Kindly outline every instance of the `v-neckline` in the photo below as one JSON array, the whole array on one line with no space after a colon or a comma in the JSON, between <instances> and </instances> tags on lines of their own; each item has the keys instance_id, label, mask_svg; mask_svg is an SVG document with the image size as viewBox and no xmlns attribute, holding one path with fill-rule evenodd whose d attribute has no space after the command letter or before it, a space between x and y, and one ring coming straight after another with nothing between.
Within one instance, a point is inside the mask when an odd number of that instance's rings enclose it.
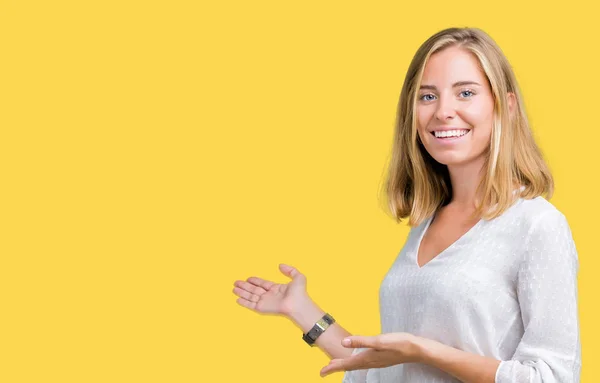
<instances>
[{"instance_id":1,"label":"v-neckline","mask_svg":"<svg viewBox=\"0 0 600 383\"><path fill-rule=\"evenodd\" d=\"M422 241L432 222L437 213L435 213L428 218L422 231L421 232L417 242L414 260L416 267L420 270L424 268L432 262L448 251L458 243L473 232L484 221L482 217L479 221L478 221L467 231L456 240L440 252L427 262L421 266L419 266L419 252L421 245Z\"/></svg>"}]
</instances>

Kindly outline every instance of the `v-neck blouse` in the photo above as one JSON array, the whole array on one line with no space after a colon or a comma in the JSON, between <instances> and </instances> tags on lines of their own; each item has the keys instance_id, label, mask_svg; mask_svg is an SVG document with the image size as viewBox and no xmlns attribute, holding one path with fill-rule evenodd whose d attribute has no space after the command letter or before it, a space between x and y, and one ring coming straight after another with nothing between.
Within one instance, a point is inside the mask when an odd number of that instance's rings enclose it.
<instances>
[{"instance_id":1,"label":"v-neck blouse","mask_svg":"<svg viewBox=\"0 0 600 383\"><path fill-rule=\"evenodd\" d=\"M466 240L467 236L473 235L472 232L476 231L478 227L482 224L483 220L482 218L466 232L462 235L445 249L443 250L425 264L421 266L418 265L418 255L420 247L424 237L428 230L435 216L435 214L427 219L424 223L424 228L422 229L416 244L414 253L415 255L415 263L419 269L423 268L432 261L439 257L444 255L448 251L452 251L451 248L462 241Z\"/></svg>"},{"instance_id":2,"label":"v-neck blouse","mask_svg":"<svg viewBox=\"0 0 600 383\"><path fill-rule=\"evenodd\" d=\"M492 357L501 361L495 375L495 383L568 383L580 381L581 357L577 291L578 255L566 217L542 196L530 200L520 199L500 216L492 220L481 220L462 236L422 267L418 266L417 251L433 216L411 229L405 244L383 279L379 291L381 333L406 332L475 354ZM345 372L343 383L456 383L460 381L444 371L426 364L416 363L404 363L387 367ZM366 349L356 348L353 355Z\"/></svg>"}]
</instances>

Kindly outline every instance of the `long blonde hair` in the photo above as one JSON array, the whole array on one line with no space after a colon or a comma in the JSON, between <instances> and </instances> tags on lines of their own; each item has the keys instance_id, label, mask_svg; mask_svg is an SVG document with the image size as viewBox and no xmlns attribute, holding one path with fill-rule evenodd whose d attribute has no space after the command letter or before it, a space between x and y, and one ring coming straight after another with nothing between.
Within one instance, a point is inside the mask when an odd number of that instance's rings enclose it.
<instances>
[{"instance_id":1,"label":"long blonde hair","mask_svg":"<svg viewBox=\"0 0 600 383\"><path fill-rule=\"evenodd\" d=\"M388 208L397 222L409 216L409 226L416 226L436 212L438 208L448 203L453 195L447 166L439 163L430 156L417 135L415 111L418 91L426 63L431 55L451 46L458 46L471 52L478 60L489 81L494 100L494 120L489 148L484 165L485 172L477 189L477 195L482 191L483 199L477 202L474 215L488 220L499 216L520 197L528 199L545 194L547 199L552 196L554 187L553 177L532 134L517 81L509 62L499 47L489 35L477 28L448 28L438 32L425 41L418 49L408 68L398 104L393 143L387 176L383 189ZM515 94L516 104L512 121L508 110L507 95L510 91ZM521 186L522 190L514 189Z\"/></svg>"}]
</instances>

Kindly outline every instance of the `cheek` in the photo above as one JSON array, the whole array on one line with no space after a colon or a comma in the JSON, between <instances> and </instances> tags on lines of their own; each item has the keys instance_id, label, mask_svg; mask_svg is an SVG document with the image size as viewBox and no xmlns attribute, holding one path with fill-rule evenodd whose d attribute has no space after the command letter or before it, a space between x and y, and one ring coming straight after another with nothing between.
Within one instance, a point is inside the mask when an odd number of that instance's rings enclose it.
<instances>
[{"instance_id":1,"label":"cheek","mask_svg":"<svg viewBox=\"0 0 600 383\"><path fill-rule=\"evenodd\" d=\"M487 148L490 144L491 138L491 134L492 130L491 127L486 127L488 126L483 127L480 125L473 130L473 140L472 142L475 148Z\"/></svg>"},{"instance_id":2,"label":"cheek","mask_svg":"<svg viewBox=\"0 0 600 383\"><path fill-rule=\"evenodd\" d=\"M493 109L486 110L474 108L461 115L465 122L473 128L472 134L473 134L474 145L478 148L484 148L488 146L490 142L493 126Z\"/></svg>"},{"instance_id":3,"label":"cheek","mask_svg":"<svg viewBox=\"0 0 600 383\"><path fill-rule=\"evenodd\" d=\"M491 126L493 119L493 104L487 103L474 103L465 108L461 112L461 118L470 125L474 127L487 127L487 125Z\"/></svg>"},{"instance_id":4,"label":"cheek","mask_svg":"<svg viewBox=\"0 0 600 383\"><path fill-rule=\"evenodd\" d=\"M428 126L432 116L432 112L430 111L426 108L417 108L416 112L417 128L419 132L426 130Z\"/></svg>"},{"instance_id":5,"label":"cheek","mask_svg":"<svg viewBox=\"0 0 600 383\"><path fill-rule=\"evenodd\" d=\"M417 136L418 136L420 141L425 145L427 144L427 141L424 136L425 132L424 132L420 129L418 129L417 132Z\"/></svg>"}]
</instances>

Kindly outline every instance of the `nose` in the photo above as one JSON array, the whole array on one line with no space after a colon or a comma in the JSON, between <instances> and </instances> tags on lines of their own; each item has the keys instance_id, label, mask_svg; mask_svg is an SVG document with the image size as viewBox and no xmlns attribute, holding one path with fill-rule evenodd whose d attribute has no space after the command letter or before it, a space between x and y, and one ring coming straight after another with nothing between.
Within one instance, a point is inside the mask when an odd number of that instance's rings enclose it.
<instances>
[{"instance_id":1,"label":"nose","mask_svg":"<svg viewBox=\"0 0 600 383\"><path fill-rule=\"evenodd\" d=\"M438 104L438 107L436 111L436 118L443 121L449 118L453 118L456 114L456 107L452 98L453 97L440 97Z\"/></svg>"}]
</instances>

